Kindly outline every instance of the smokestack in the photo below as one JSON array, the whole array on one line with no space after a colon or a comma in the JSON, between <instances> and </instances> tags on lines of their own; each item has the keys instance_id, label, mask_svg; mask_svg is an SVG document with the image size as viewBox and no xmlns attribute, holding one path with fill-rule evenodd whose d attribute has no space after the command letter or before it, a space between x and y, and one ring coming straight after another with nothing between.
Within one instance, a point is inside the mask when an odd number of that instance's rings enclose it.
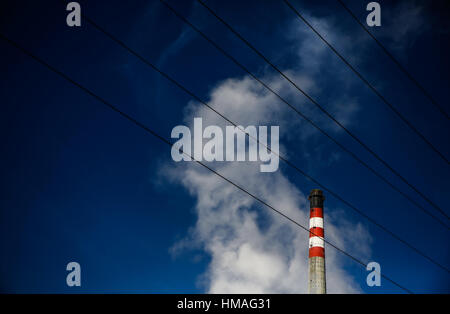
<instances>
[{"instance_id":1,"label":"smokestack","mask_svg":"<svg viewBox=\"0 0 450 314\"><path fill-rule=\"evenodd\" d=\"M309 270L308 293L313 294L325 294L326 292L325 255L324 244L324 236L323 203L325 198L322 191L318 189L313 189L310 193L308 199L310 202L310 219L309 252Z\"/></svg>"}]
</instances>

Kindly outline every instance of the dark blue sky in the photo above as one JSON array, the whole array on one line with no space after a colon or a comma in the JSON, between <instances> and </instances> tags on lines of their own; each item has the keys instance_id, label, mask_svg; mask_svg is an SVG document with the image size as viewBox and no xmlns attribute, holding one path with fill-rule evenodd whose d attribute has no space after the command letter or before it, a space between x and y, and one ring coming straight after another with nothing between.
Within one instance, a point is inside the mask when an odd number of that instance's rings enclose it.
<instances>
[{"instance_id":1,"label":"dark blue sky","mask_svg":"<svg viewBox=\"0 0 450 314\"><path fill-rule=\"evenodd\" d=\"M169 148L120 116L5 42L1 41L1 108L0 123L2 152L0 210L0 292L110 292L193 293L207 291L200 278L209 265L210 257L200 249L188 250L175 258L168 252L196 221L195 200L182 186L168 183L157 174L162 164L172 163ZM65 5L56 1L2 1L0 32L168 138L173 127L183 122L184 109L191 98L87 23L78 28L67 27ZM242 77L244 73L157 1L80 1L83 12L202 98L206 98L217 83L231 77ZM283 143L291 160L369 215L437 261L450 267L449 232L409 203L323 136L317 135L314 140L300 144L292 138ZM335 67L323 68L315 83L322 87L311 95L327 108L340 94L344 85L351 84L350 92L360 105L350 129L447 213L450 202L449 167L413 133L361 82L330 52L326 57ZM292 1L311 16L332 21L338 32L348 36L331 40L338 49L360 52L346 57L442 152L450 158L449 123L405 77L371 40L366 40L363 47L351 46L366 35L337 2L331 1ZM397 2L379 1L382 7L382 27L373 31L448 112L450 37L449 6L442 1L418 1L413 4L421 9L418 21L412 21ZM283 3L276 1L207 1L209 5L282 68L291 68L294 57L288 48L292 40L287 33L297 18ZM407 248L331 197L327 197L326 207L343 211L351 222L361 221L373 238L371 259L381 264L383 273L415 292L450 292L449 274ZM191 1L169 1L173 6L255 73L266 70L263 61L239 41L203 8ZM346 135L335 131L334 136L429 210L448 223L445 219ZM366 293L402 292L385 280L380 288L368 288L365 283L367 272L349 260L344 267ZM66 263L78 261L82 268L82 288L66 287ZM304 193L317 187L281 163L284 174ZM339 161L329 166L301 152L319 146L323 155L339 154ZM345 1L363 21L366 14L362 1ZM310 104L303 101L320 125L331 124ZM412 33L400 28L410 21Z\"/></svg>"}]
</instances>

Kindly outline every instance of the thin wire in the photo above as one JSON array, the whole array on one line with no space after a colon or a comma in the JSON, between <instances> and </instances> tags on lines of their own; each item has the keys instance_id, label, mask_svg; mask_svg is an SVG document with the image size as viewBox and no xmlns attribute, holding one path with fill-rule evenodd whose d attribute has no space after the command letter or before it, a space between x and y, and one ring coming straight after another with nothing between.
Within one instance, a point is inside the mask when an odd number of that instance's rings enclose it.
<instances>
[{"instance_id":1,"label":"thin wire","mask_svg":"<svg viewBox=\"0 0 450 314\"><path fill-rule=\"evenodd\" d=\"M72 84L96 99L126 119L168 145L173 146L172 142L126 113L122 111L115 106L86 87L77 82L64 73L55 68L40 58L36 56L15 42L0 33L1 38L39 63L60 76ZM298 222L258 197L247 190L200 161L195 159L192 155L187 153L180 149L180 152L187 156L197 163L232 185L281 216L288 220L312 235L319 236ZM351 259L366 268L367 264L325 239L321 237L324 241L324 242ZM381 276L406 292L410 294L414 293L382 273Z\"/></svg>"},{"instance_id":2,"label":"thin wire","mask_svg":"<svg viewBox=\"0 0 450 314\"><path fill-rule=\"evenodd\" d=\"M397 240L407 246L418 254L425 258L448 273L450 273L450 270L436 261L395 234L387 228L380 224L370 217L365 214L354 206L340 197L337 193L332 192L331 190L320 183L305 172L300 169L295 165L279 154L271 150L266 144L262 143L244 130L235 123L219 112L192 92L179 83L132 49L123 42L105 30L84 14L82 17L98 30L117 43L122 47L141 60L145 64L149 66L167 79L199 102L204 105L226 121L237 127L242 132L252 139L265 146L270 151L278 156L281 160L285 162L300 173L341 201L370 222L377 226Z\"/></svg>"},{"instance_id":3,"label":"thin wire","mask_svg":"<svg viewBox=\"0 0 450 314\"><path fill-rule=\"evenodd\" d=\"M432 96L405 68L385 47L364 25L352 11L345 4L342 0L337 0L343 7L353 18L364 30L377 44L384 52L399 68L422 92L441 113L445 117L450 120L449 116L444 109Z\"/></svg>"},{"instance_id":4,"label":"thin wire","mask_svg":"<svg viewBox=\"0 0 450 314\"><path fill-rule=\"evenodd\" d=\"M448 219L450 218L444 211L427 197L411 184L402 176L396 171L385 161L377 154L366 145L362 141L346 128L337 120L324 108L308 94L280 70L258 50L251 44L241 35L211 9L203 2L200 0L196 0L204 7L233 33L250 48L275 70L281 75L292 85L299 91L331 119L348 134L367 150L371 154L378 160L384 164L387 167L397 176L421 196L429 203Z\"/></svg>"},{"instance_id":5,"label":"thin wire","mask_svg":"<svg viewBox=\"0 0 450 314\"><path fill-rule=\"evenodd\" d=\"M368 151L388 168L392 172L417 193L431 205L440 212L448 219L450 218L442 209L411 184L402 176L372 150L353 134L344 126L328 113L323 110L326 114L342 128L353 138ZM293 7L291 3L287 0L283 0L288 7L319 37L350 69L367 85L377 93L379 93L375 89L343 56L321 35L306 19L298 10Z\"/></svg>"},{"instance_id":6,"label":"thin wire","mask_svg":"<svg viewBox=\"0 0 450 314\"><path fill-rule=\"evenodd\" d=\"M162 0L159 0L180 19L189 26L224 55L232 61L268 90L298 114L302 118L313 126L323 134L365 167L385 183L408 200L408 201L428 215L436 220L446 228L450 229L444 222L422 206L401 190L363 161L356 155L340 143L305 115L298 109L287 101L244 66L215 42L206 35L199 29L166 2ZM403 179L403 181L410 185L411 188L415 189L415 187L410 184L398 173L387 164L385 166L390 167L393 172ZM421 192L416 189L419 195L422 194L423 199L428 199ZM447 219L449 218L444 211L444 215ZM370 152L370 148L366 147ZM356 140L360 141L357 137ZM361 145L365 146L362 142Z\"/></svg>"},{"instance_id":7,"label":"thin wire","mask_svg":"<svg viewBox=\"0 0 450 314\"><path fill-rule=\"evenodd\" d=\"M250 48L254 51L270 65L274 69L278 72L287 80L298 90L303 94L321 110L331 118L331 115L324 110L319 104L303 91L303 90L281 71L271 62L259 51L252 45L241 35L235 30L214 11L209 7L201 0L196 0L204 7L215 17L231 31L240 39ZM426 139L399 111L366 80L360 75L358 75L381 100L410 128L433 150L448 164L450 164L450 162L437 148L433 146L431 142Z\"/></svg>"}]
</instances>

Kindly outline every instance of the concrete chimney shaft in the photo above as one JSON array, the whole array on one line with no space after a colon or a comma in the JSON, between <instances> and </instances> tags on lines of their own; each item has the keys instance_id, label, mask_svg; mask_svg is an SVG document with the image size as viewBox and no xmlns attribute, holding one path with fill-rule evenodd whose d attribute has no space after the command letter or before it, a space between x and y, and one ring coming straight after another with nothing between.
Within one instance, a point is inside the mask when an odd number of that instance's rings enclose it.
<instances>
[{"instance_id":1,"label":"concrete chimney shaft","mask_svg":"<svg viewBox=\"0 0 450 314\"><path fill-rule=\"evenodd\" d=\"M326 294L326 284L325 261L324 237L323 203L325 198L322 191L318 189L313 189L308 198L310 202L310 221L309 226L310 230L309 239L309 268L308 289L308 293L313 294Z\"/></svg>"}]
</instances>

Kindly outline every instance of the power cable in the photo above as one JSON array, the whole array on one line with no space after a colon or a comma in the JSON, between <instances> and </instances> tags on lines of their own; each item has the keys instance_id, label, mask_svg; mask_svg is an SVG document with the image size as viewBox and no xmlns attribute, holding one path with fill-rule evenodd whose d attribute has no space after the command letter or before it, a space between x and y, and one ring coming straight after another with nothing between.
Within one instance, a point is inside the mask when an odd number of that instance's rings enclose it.
<instances>
[{"instance_id":1,"label":"power cable","mask_svg":"<svg viewBox=\"0 0 450 314\"><path fill-rule=\"evenodd\" d=\"M406 184L415 191L431 205L436 209L449 220L450 218L444 211L421 192L396 171L384 160L377 154L365 144L355 135L351 132L335 118L323 107L307 93L302 89L284 73L277 67L268 59L257 49L250 43L229 24L225 21L203 2L200 0L196 0L204 7L234 34L250 48L257 54L268 64L289 82L293 86L299 91L334 122L340 127L355 140L373 156L382 163ZM296 113L299 112L295 109Z\"/></svg>"},{"instance_id":2,"label":"power cable","mask_svg":"<svg viewBox=\"0 0 450 314\"><path fill-rule=\"evenodd\" d=\"M219 112L210 105L167 74L139 54L128 46L122 41L117 38L96 23L84 14L83 13L83 18L96 29L114 41L126 50L167 79L179 88L214 112L219 116L236 127L250 138L265 146L267 149L275 154L283 161L316 184L352 209L360 215L402 243L407 246L418 254L427 259L450 274L450 270L404 240L385 227L339 196L339 195L323 185L282 156L271 150L267 145L260 142L241 128L235 123Z\"/></svg>"},{"instance_id":3,"label":"power cable","mask_svg":"<svg viewBox=\"0 0 450 314\"><path fill-rule=\"evenodd\" d=\"M67 81L80 89L105 105L126 119L145 131L158 139L167 145L172 146L173 144L171 141L160 135L155 131L119 109L115 106L86 87L77 82L64 73L60 71L43 60L30 52L15 42L6 37L0 33L0 37L5 41L50 70L63 78ZM296 225L314 236L319 236L307 228L285 214L281 210L277 209L268 203L234 182L208 166L204 163L193 158L193 156L185 152L180 149L180 152L187 156L200 165L232 185L257 201L263 205ZM351 259L366 268L367 264L325 239L321 237L324 242ZM384 278L409 294L413 294L413 292L390 278L383 274L379 274Z\"/></svg>"},{"instance_id":4,"label":"power cable","mask_svg":"<svg viewBox=\"0 0 450 314\"><path fill-rule=\"evenodd\" d=\"M434 215L420 204L414 200L391 182L376 171L355 154L344 146L305 115L298 109L282 97L248 69L235 58L221 47L204 33L178 12L171 6L166 1L159 0L180 19L200 35L220 52L232 61L239 67L242 69L254 79L292 109L300 116L323 134L347 153L390 187L408 200L412 204L428 215L436 220L446 228L449 229L446 223ZM395 174L403 179L403 181L410 185L411 188L417 190L418 194L422 194L424 199L429 200L425 195L419 191L407 181L396 171L386 164ZM444 211L445 218L449 218ZM361 142L361 146L365 144ZM370 152L370 148L366 147Z\"/></svg>"},{"instance_id":5,"label":"power cable","mask_svg":"<svg viewBox=\"0 0 450 314\"><path fill-rule=\"evenodd\" d=\"M327 112L325 113L342 128L353 138L376 158L381 162L398 177L431 205L440 212L448 219L450 218L442 209L421 192L417 188L411 184L401 175L396 171L386 162L382 158L366 145L333 117ZM293 7L291 3L287 0L283 0L286 4L307 26L329 47L350 69L367 85L378 95L382 97L379 93L360 73L318 32L306 19L298 10ZM391 106L390 104L387 105Z\"/></svg>"},{"instance_id":6,"label":"power cable","mask_svg":"<svg viewBox=\"0 0 450 314\"><path fill-rule=\"evenodd\" d=\"M352 17L363 29L376 43L384 52L397 66L409 79L430 101L441 113L445 117L450 120L449 116L444 109L432 96L406 69L387 49L364 25L352 11L345 4L342 0L337 0L341 5Z\"/></svg>"}]
</instances>

